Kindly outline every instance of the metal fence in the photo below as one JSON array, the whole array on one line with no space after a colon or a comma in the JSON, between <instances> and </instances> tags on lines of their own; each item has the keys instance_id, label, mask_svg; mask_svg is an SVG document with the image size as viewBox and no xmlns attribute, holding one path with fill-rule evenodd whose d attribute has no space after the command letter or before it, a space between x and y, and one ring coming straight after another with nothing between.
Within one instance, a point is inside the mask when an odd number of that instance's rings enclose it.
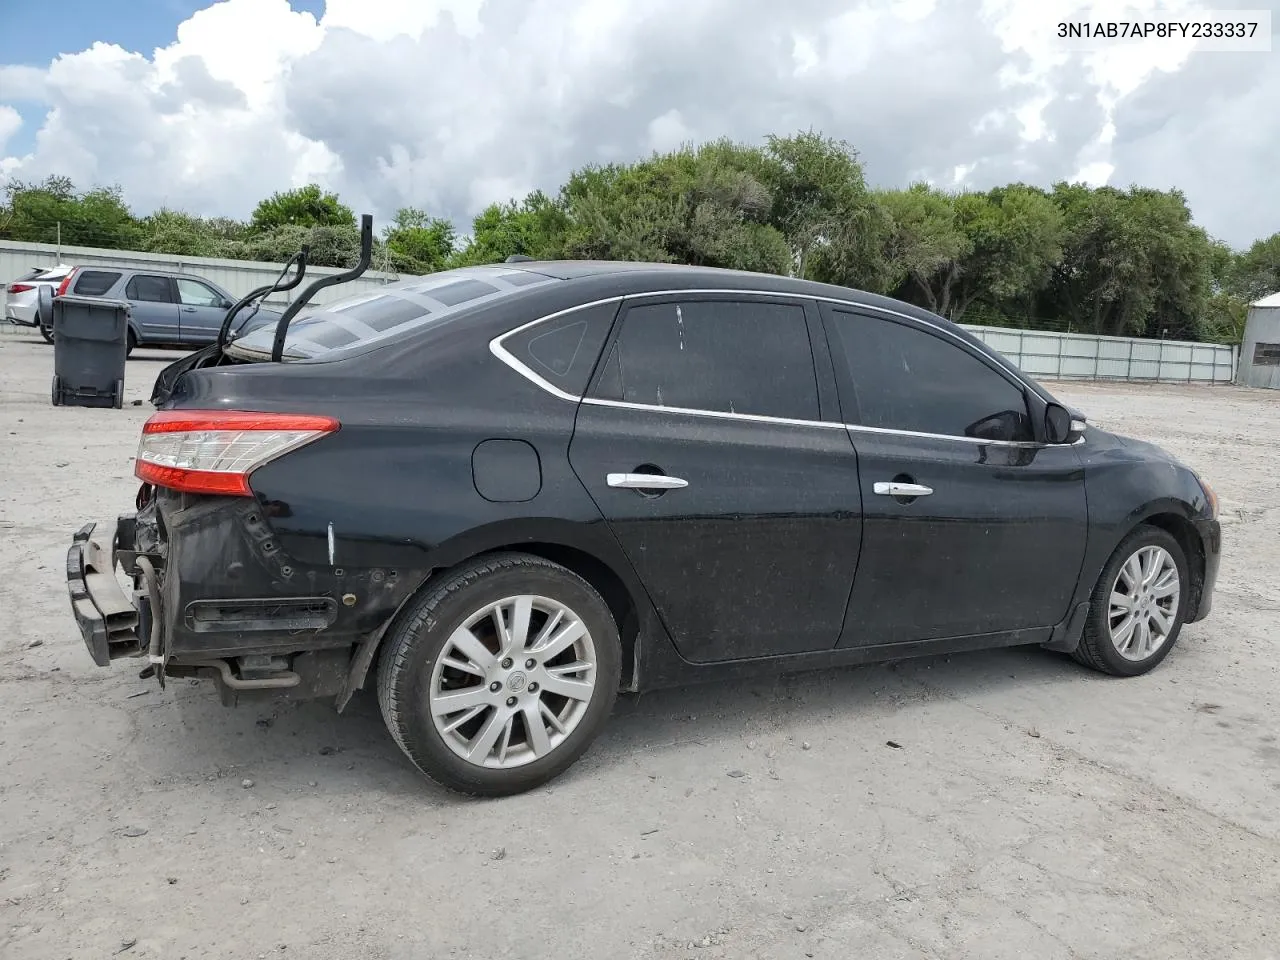
<instances>
[{"instance_id":1,"label":"metal fence","mask_svg":"<svg viewBox=\"0 0 1280 960\"><path fill-rule=\"evenodd\" d=\"M1227 384L1233 382L1239 347L1195 342L1112 337L966 325L967 330L1007 357L1029 376L1044 379L1074 379L1212 383Z\"/></svg>"},{"instance_id":2,"label":"metal fence","mask_svg":"<svg viewBox=\"0 0 1280 960\"><path fill-rule=\"evenodd\" d=\"M181 257L164 254L45 244L0 240L0 283L7 283L36 267L52 267L60 263L68 265L111 265L135 269L146 269L188 274L205 278L224 288L233 296L240 297L257 287L272 283L281 272L283 264L196 257ZM324 303L369 290L398 279L398 275L370 270L355 281L320 290L312 302ZM341 268L308 266L307 279L344 272ZM305 282L293 291L272 295L270 303L285 305L305 287ZM0 323L0 329L20 329L6 323Z\"/></svg>"}]
</instances>

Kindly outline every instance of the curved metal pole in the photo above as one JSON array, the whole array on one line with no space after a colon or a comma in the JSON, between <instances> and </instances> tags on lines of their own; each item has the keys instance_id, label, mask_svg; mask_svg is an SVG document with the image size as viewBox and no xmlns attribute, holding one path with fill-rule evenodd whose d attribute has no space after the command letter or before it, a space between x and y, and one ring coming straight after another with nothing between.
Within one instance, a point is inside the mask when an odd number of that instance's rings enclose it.
<instances>
[{"instance_id":1,"label":"curved metal pole","mask_svg":"<svg viewBox=\"0 0 1280 960\"><path fill-rule=\"evenodd\" d=\"M220 328L217 343L219 350L224 346L234 317L249 304L258 299L274 292L282 292L295 288L304 277L309 253L309 245L303 245L300 251L287 261L280 275L273 284L256 288L232 306L228 311ZM282 284L281 281L295 263L298 267L296 274L287 282Z\"/></svg>"},{"instance_id":2,"label":"curved metal pole","mask_svg":"<svg viewBox=\"0 0 1280 960\"><path fill-rule=\"evenodd\" d=\"M362 218L360 259L355 267L341 274L324 277L312 282L284 312L277 322L271 357L272 362L281 362L289 323L320 289L353 280L361 276L370 265L372 258L372 216L366 213Z\"/></svg>"}]
</instances>

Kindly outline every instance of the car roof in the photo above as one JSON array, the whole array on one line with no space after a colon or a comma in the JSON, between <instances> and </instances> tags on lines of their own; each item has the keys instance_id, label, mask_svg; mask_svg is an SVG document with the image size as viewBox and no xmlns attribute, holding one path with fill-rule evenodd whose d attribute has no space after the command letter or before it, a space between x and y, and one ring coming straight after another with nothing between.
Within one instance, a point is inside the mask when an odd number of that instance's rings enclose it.
<instances>
[{"instance_id":1,"label":"car roof","mask_svg":"<svg viewBox=\"0 0 1280 960\"><path fill-rule=\"evenodd\" d=\"M670 263L584 260L580 261L525 261L502 264L502 268L524 270L567 281L614 277L632 293L669 286L673 289L708 289L749 290L839 301L887 310L958 331L962 329L945 318L912 304L855 288L766 273Z\"/></svg>"},{"instance_id":2,"label":"car roof","mask_svg":"<svg viewBox=\"0 0 1280 960\"><path fill-rule=\"evenodd\" d=\"M118 272L124 274L139 273L181 279L201 280L208 283L214 282L201 275L152 268L144 266L131 266L116 264L78 264L76 269L82 271Z\"/></svg>"}]
</instances>

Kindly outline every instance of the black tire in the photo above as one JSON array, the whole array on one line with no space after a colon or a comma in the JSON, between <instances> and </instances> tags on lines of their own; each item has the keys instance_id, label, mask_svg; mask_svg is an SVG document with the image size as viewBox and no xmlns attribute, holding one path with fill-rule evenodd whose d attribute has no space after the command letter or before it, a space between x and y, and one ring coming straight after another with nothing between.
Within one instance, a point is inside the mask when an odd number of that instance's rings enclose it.
<instances>
[{"instance_id":1,"label":"black tire","mask_svg":"<svg viewBox=\"0 0 1280 960\"><path fill-rule=\"evenodd\" d=\"M122 409L123 405L123 400L124 380L118 380L114 382L113 391L113 407L116 409Z\"/></svg>"},{"instance_id":2,"label":"black tire","mask_svg":"<svg viewBox=\"0 0 1280 960\"><path fill-rule=\"evenodd\" d=\"M47 344L54 344L54 335L51 327L48 326L43 323L38 323L38 328L41 335Z\"/></svg>"},{"instance_id":3,"label":"black tire","mask_svg":"<svg viewBox=\"0 0 1280 960\"><path fill-rule=\"evenodd\" d=\"M468 795L496 797L522 793L554 779L575 763L605 725L616 699L621 669L621 647L617 625L606 603L586 581L565 568L541 558L516 552L484 556L439 576L407 607L384 641L378 673L378 697L384 720L396 743L422 773L440 785ZM531 594L545 597L568 606L588 629L595 654L594 687L576 727L544 756L508 769L487 767L467 761L452 750L433 722L429 702L433 666L456 629L487 605L512 596Z\"/></svg>"},{"instance_id":4,"label":"black tire","mask_svg":"<svg viewBox=\"0 0 1280 960\"><path fill-rule=\"evenodd\" d=\"M129 329L127 332L126 345L126 356L131 355L138 345L138 340L133 330Z\"/></svg>"},{"instance_id":5,"label":"black tire","mask_svg":"<svg viewBox=\"0 0 1280 960\"><path fill-rule=\"evenodd\" d=\"M1091 595L1089 614L1081 641L1072 656L1079 662L1096 670L1115 676L1133 677L1149 672L1169 654L1178 639L1184 620L1191 583L1186 555L1178 542L1168 531L1152 526L1141 526L1133 531L1120 543L1103 569ZM1141 549L1149 546L1161 547L1173 558L1179 580L1179 594L1172 627L1163 643L1148 656L1139 660L1128 659L1121 654L1112 640L1110 618L1111 596L1122 566Z\"/></svg>"},{"instance_id":6,"label":"black tire","mask_svg":"<svg viewBox=\"0 0 1280 960\"><path fill-rule=\"evenodd\" d=\"M52 381L52 406L60 406L62 402L62 392L60 379L56 374Z\"/></svg>"}]
</instances>

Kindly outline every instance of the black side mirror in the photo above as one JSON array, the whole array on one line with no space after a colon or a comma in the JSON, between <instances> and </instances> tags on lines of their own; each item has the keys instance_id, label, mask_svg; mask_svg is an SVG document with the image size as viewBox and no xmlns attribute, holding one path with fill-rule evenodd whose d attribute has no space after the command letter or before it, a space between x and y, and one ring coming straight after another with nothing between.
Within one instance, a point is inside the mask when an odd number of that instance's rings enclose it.
<instances>
[{"instance_id":1,"label":"black side mirror","mask_svg":"<svg viewBox=\"0 0 1280 960\"><path fill-rule=\"evenodd\" d=\"M1047 442L1054 444L1070 444L1076 442L1083 434L1085 427L1083 419L1078 419L1065 407L1056 403L1051 403L1046 407L1045 416L1045 434Z\"/></svg>"}]
</instances>

